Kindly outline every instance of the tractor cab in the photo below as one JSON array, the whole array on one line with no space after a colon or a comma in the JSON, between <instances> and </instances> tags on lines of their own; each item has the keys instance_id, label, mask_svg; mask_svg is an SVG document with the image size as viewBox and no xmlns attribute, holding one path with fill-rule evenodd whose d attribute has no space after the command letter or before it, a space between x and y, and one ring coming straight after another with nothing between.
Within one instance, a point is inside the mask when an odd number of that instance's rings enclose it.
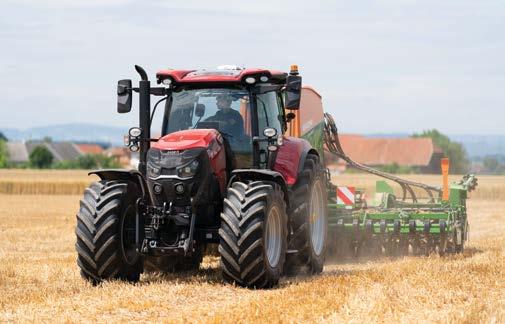
<instances>
[{"instance_id":1,"label":"tractor cab","mask_svg":"<svg viewBox=\"0 0 505 324\"><path fill-rule=\"evenodd\" d=\"M163 70L157 73L157 82L169 86L168 97L165 107L162 130L163 135L181 131L190 131L196 129L216 129L222 136L223 140L228 148L228 157L231 164L229 169L244 168L268 168L268 143L275 145L277 140L287 128L286 117L284 111L284 92L286 88L286 82L289 78L299 80L300 78L295 70L290 77L285 73L277 71L257 69L245 69L234 66L223 66L213 70L197 70L193 71L179 70ZM291 106L299 105L299 97L297 103L291 92Z\"/></svg>"}]
</instances>

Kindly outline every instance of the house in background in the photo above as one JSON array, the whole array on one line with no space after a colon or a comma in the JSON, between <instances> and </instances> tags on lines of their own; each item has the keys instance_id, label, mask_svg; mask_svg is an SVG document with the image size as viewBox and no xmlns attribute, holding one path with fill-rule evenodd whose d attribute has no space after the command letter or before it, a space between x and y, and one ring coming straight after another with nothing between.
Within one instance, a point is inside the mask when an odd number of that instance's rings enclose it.
<instances>
[{"instance_id":1,"label":"house in background","mask_svg":"<svg viewBox=\"0 0 505 324\"><path fill-rule=\"evenodd\" d=\"M53 156L53 162L59 162L69 160L74 160L83 155L75 144L68 142L45 142L31 141L29 142L7 142L7 146L9 157L9 162L15 165L25 164L29 162L29 155L37 146L44 146L50 151Z\"/></svg>"},{"instance_id":2,"label":"house in background","mask_svg":"<svg viewBox=\"0 0 505 324\"><path fill-rule=\"evenodd\" d=\"M127 147L115 147L104 150L99 144L75 144L71 142L51 142L31 141L29 142L7 142L7 146L9 157L9 162L14 165L18 165L27 164L29 161L29 154L38 146L44 146L52 153L54 162L69 161L78 159L80 156L88 154L102 154L112 158L124 167L128 168L137 166L132 164L132 154Z\"/></svg>"},{"instance_id":3,"label":"house in background","mask_svg":"<svg viewBox=\"0 0 505 324\"><path fill-rule=\"evenodd\" d=\"M25 143L21 142L7 142L8 160L10 164L17 165L21 165L27 163L29 160L29 154L26 146Z\"/></svg>"},{"instance_id":4,"label":"house in background","mask_svg":"<svg viewBox=\"0 0 505 324\"><path fill-rule=\"evenodd\" d=\"M132 167L131 163L132 159L132 152L126 147L111 147L103 152L103 154L114 159L114 160L122 166L127 168Z\"/></svg>"},{"instance_id":5,"label":"house in background","mask_svg":"<svg viewBox=\"0 0 505 324\"><path fill-rule=\"evenodd\" d=\"M355 161L373 167L380 167L395 164L413 168L417 170L421 173L440 173L440 160L443 156L442 150L434 144L432 138L376 138L359 135L343 134L339 136L342 147L348 156ZM338 161L336 158L330 157L328 163L334 165L339 172L343 172L347 167L345 161Z\"/></svg>"},{"instance_id":6,"label":"house in background","mask_svg":"<svg viewBox=\"0 0 505 324\"><path fill-rule=\"evenodd\" d=\"M103 154L104 150L100 145L96 144L76 144L77 147L81 154Z\"/></svg>"}]
</instances>

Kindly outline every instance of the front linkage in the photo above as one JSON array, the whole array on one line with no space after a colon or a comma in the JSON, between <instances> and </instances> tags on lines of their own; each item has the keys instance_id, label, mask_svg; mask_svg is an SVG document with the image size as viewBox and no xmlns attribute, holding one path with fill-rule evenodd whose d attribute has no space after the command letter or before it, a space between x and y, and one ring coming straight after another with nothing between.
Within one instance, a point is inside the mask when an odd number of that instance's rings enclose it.
<instances>
[{"instance_id":1,"label":"front linkage","mask_svg":"<svg viewBox=\"0 0 505 324\"><path fill-rule=\"evenodd\" d=\"M187 256L194 252L193 245L193 240L195 225L195 221L196 217L191 206L187 206L184 212L177 211L171 204L164 203L163 207L151 206L139 202L138 209L139 213L144 220L144 237L140 249L141 254L157 256L158 255L176 255ZM165 237L166 241L163 240L162 229L171 223L181 230L174 231L172 237Z\"/></svg>"}]
</instances>

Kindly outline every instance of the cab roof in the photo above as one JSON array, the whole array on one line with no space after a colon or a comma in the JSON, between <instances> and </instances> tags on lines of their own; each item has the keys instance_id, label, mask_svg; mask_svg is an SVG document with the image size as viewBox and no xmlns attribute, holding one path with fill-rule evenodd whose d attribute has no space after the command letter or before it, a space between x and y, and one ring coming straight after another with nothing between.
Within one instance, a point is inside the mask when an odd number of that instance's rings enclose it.
<instances>
[{"instance_id":1,"label":"cab roof","mask_svg":"<svg viewBox=\"0 0 505 324\"><path fill-rule=\"evenodd\" d=\"M241 68L233 66L224 66L214 69L186 70L180 70L170 69L160 70L156 75L158 83L170 77L175 84L213 83L242 83L245 78L249 76L255 76L259 77L264 76L268 77L268 81L274 83L285 83L287 73L280 71L256 68Z\"/></svg>"}]
</instances>

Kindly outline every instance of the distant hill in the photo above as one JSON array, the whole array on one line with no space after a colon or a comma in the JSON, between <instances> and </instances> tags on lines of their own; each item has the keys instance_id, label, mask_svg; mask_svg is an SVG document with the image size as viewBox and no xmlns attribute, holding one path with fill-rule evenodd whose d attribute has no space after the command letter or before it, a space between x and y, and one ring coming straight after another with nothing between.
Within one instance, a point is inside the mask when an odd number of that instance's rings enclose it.
<instances>
[{"instance_id":1,"label":"distant hill","mask_svg":"<svg viewBox=\"0 0 505 324\"><path fill-rule=\"evenodd\" d=\"M127 133L128 127L114 127L101 125L80 123L75 123L71 124L66 124L31 128L23 130L10 128L0 128L0 132L4 133L7 138L12 141L16 141L41 139L45 137L50 137L55 141L93 142L104 143L114 145L122 145L123 141L123 135ZM450 135L451 140L462 143L469 154L470 158L474 159L488 155L505 155L505 135ZM403 133L374 133L364 135L374 137L407 137L411 134Z\"/></svg>"},{"instance_id":2,"label":"distant hill","mask_svg":"<svg viewBox=\"0 0 505 324\"><path fill-rule=\"evenodd\" d=\"M453 135L455 136L450 136L451 140L459 142L463 144L469 156L473 159L490 155L505 155L505 135Z\"/></svg>"},{"instance_id":3,"label":"distant hill","mask_svg":"<svg viewBox=\"0 0 505 324\"><path fill-rule=\"evenodd\" d=\"M0 129L10 141L17 141L41 139L45 137L49 137L55 141L93 142L106 143L114 145L122 145L123 141L123 135L127 133L128 127L114 127L94 124L74 123L72 124L66 124L31 128L22 130L10 128L2 128Z\"/></svg>"}]
</instances>

